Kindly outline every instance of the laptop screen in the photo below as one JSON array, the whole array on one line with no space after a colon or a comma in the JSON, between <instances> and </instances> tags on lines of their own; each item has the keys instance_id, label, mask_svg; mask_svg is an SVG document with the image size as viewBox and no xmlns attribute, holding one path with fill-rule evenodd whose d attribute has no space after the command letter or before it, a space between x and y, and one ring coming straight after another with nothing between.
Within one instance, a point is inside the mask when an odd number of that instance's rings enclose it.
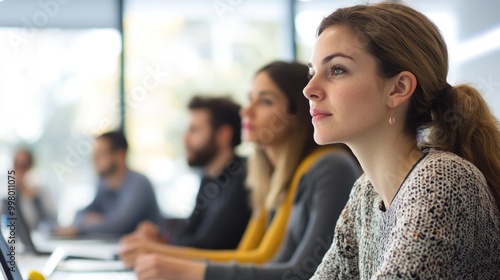
<instances>
[{"instance_id":1,"label":"laptop screen","mask_svg":"<svg viewBox=\"0 0 500 280\"><path fill-rule=\"evenodd\" d=\"M16 262L16 253L14 250L10 250L11 248L6 242L0 229L0 261L2 268L2 272L4 279L11 280L22 280L21 273L20 275L19 269Z\"/></svg>"},{"instance_id":2,"label":"laptop screen","mask_svg":"<svg viewBox=\"0 0 500 280\"><path fill-rule=\"evenodd\" d=\"M25 220L24 215L21 210L21 207L16 207L14 214L17 222L16 227L16 237L20 237L20 240L24 246L24 251L37 254L38 252L31 238L30 232L31 232L29 227ZM13 211L8 210L8 200L3 198L2 203L2 213L9 213Z\"/></svg>"}]
</instances>

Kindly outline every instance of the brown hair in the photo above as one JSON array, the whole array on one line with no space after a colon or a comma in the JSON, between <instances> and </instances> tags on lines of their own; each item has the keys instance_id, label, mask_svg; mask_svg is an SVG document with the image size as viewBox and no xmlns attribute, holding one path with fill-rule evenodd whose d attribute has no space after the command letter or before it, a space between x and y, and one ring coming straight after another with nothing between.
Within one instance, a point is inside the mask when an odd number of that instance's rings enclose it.
<instances>
[{"instance_id":1,"label":"brown hair","mask_svg":"<svg viewBox=\"0 0 500 280\"><path fill-rule=\"evenodd\" d=\"M448 69L448 56L446 44L437 27L423 14L405 5L387 2L370 5L359 5L337 10L323 20L318 29L318 36L327 28L334 25L349 26L355 33L359 42L377 61L378 72L381 77L391 77L403 71L409 71L416 76L417 86L409 102L405 120L405 129L415 136L421 147L431 147L455 153L471 162L483 173L496 201L497 206L500 210L500 127L498 121L478 91L469 85L450 86L446 80Z\"/></svg>"},{"instance_id":2,"label":"brown hair","mask_svg":"<svg viewBox=\"0 0 500 280\"><path fill-rule=\"evenodd\" d=\"M248 167L247 184L251 191L251 200L252 208L257 212L264 208L273 209L279 206L286 194L292 177L301 161L318 145L314 142L313 135L314 130L309 112L309 107L302 93L303 88L307 85L308 81L307 77L308 66L294 62L290 63L281 61L275 61L258 70L257 74L263 72L267 73L272 80L284 94L287 98L288 102L288 112L293 119L296 129L292 130L286 141L286 151L282 157L280 157L274 167L272 165L264 150L257 148L249 160Z\"/></svg>"},{"instance_id":3,"label":"brown hair","mask_svg":"<svg viewBox=\"0 0 500 280\"><path fill-rule=\"evenodd\" d=\"M213 131L215 131L223 125L229 125L232 129L232 138L231 143L232 147L238 146L241 142L241 119L239 113L241 107L228 97L211 97L198 95L200 96L194 96L190 101L187 108L191 110L202 109L207 110L210 115L210 121Z\"/></svg>"}]
</instances>

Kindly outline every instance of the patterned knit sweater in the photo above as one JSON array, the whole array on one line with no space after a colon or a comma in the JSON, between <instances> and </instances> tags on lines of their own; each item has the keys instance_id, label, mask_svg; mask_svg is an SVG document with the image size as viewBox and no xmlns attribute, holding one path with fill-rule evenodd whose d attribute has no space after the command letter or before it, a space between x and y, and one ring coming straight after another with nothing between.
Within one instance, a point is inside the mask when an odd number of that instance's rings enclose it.
<instances>
[{"instance_id":1,"label":"patterned knit sweater","mask_svg":"<svg viewBox=\"0 0 500 280\"><path fill-rule=\"evenodd\" d=\"M365 175L361 176L353 187L349 200L338 221L332 245L311 280L355 279L500 279L500 214L496 207L493 196L487 185L483 175L474 165L452 153L429 149L408 175L386 211L380 207L382 200Z\"/></svg>"}]
</instances>

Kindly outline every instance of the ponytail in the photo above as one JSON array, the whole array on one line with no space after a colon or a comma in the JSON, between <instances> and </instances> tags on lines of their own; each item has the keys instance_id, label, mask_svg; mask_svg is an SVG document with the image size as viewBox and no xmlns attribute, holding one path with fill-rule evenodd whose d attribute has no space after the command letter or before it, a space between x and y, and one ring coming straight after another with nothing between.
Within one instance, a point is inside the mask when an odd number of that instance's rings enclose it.
<instances>
[{"instance_id":1,"label":"ponytail","mask_svg":"<svg viewBox=\"0 0 500 280\"><path fill-rule=\"evenodd\" d=\"M460 85L453 87L448 85L437 95L431 110L433 119L429 126L430 130L424 146L433 147L442 150L451 152L471 162L482 172L495 199L497 207L500 211L500 126L497 120L481 95L476 89L468 85Z\"/></svg>"},{"instance_id":2,"label":"ponytail","mask_svg":"<svg viewBox=\"0 0 500 280\"><path fill-rule=\"evenodd\" d=\"M500 211L500 128L497 120L478 91L467 85L451 86L446 81L448 70L448 51L444 40L435 24L423 14L407 6L398 3L384 2L371 5L360 5L339 9L323 19L318 29L318 36L328 27L336 25L348 26L357 35L367 52L376 58L379 77L389 78L403 71L409 71L416 76L418 83L409 103L405 118L405 131L416 138L421 147L430 147L451 152L471 162L482 172L495 199L497 207Z\"/></svg>"}]
</instances>

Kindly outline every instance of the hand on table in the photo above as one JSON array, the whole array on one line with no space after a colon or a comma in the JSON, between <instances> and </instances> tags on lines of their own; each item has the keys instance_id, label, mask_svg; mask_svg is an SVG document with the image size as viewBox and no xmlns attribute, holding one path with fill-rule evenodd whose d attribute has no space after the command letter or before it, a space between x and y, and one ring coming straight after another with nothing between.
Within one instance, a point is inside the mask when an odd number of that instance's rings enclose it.
<instances>
[{"instance_id":1,"label":"hand on table","mask_svg":"<svg viewBox=\"0 0 500 280\"><path fill-rule=\"evenodd\" d=\"M130 268L134 267L137 258L141 255L147 254L153 252L153 248L158 245L158 241L150 239L141 235L130 235L125 237L120 240L119 255L120 259L123 261L126 266Z\"/></svg>"},{"instance_id":2,"label":"hand on table","mask_svg":"<svg viewBox=\"0 0 500 280\"><path fill-rule=\"evenodd\" d=\"M59 228L55 228L52 233L54 236L65 237L74 237L79 235L79 231L74 227L61 227Z\"/></svg>"},{"instance_id":3,"label":"hand on table","mask_svg":"<svg viewBox=\"0 0 500 280\"><path fill-rule=\"evenodd\" d=\"M157 226L153 223L149 221L144 221L139 224L134 232L131 233L122 237L121 241L125 241L129 239L133 239L139 236L153 241L157 241L159 242L161 241L160 232Z\"/></svg>"},{"instance_id":4,"label":"hand on table","mask_svg":"<svg viewBox=\"0 0 500 280\"><path fill-rule=\"evenodd\" d=\"M134 269L137 275L139 280L161 279L168 280L203 280L204 278L207 265L204 263L164 256L157 254L150 254L146 255L143 255L138 258Z\"/></svg>"},{"instance_id":5,"label":"hand on table","mask_svg":"<svg viewBox=\"0 0 500 280\"><path fill-rule=\"evenodd\" d=\"M88 212L90 213L86 213L83 218L83 223L88 226L96 225L101 223L103 219L103 215L99 213L95 212Z\"/></svg>"}]
</instances>

